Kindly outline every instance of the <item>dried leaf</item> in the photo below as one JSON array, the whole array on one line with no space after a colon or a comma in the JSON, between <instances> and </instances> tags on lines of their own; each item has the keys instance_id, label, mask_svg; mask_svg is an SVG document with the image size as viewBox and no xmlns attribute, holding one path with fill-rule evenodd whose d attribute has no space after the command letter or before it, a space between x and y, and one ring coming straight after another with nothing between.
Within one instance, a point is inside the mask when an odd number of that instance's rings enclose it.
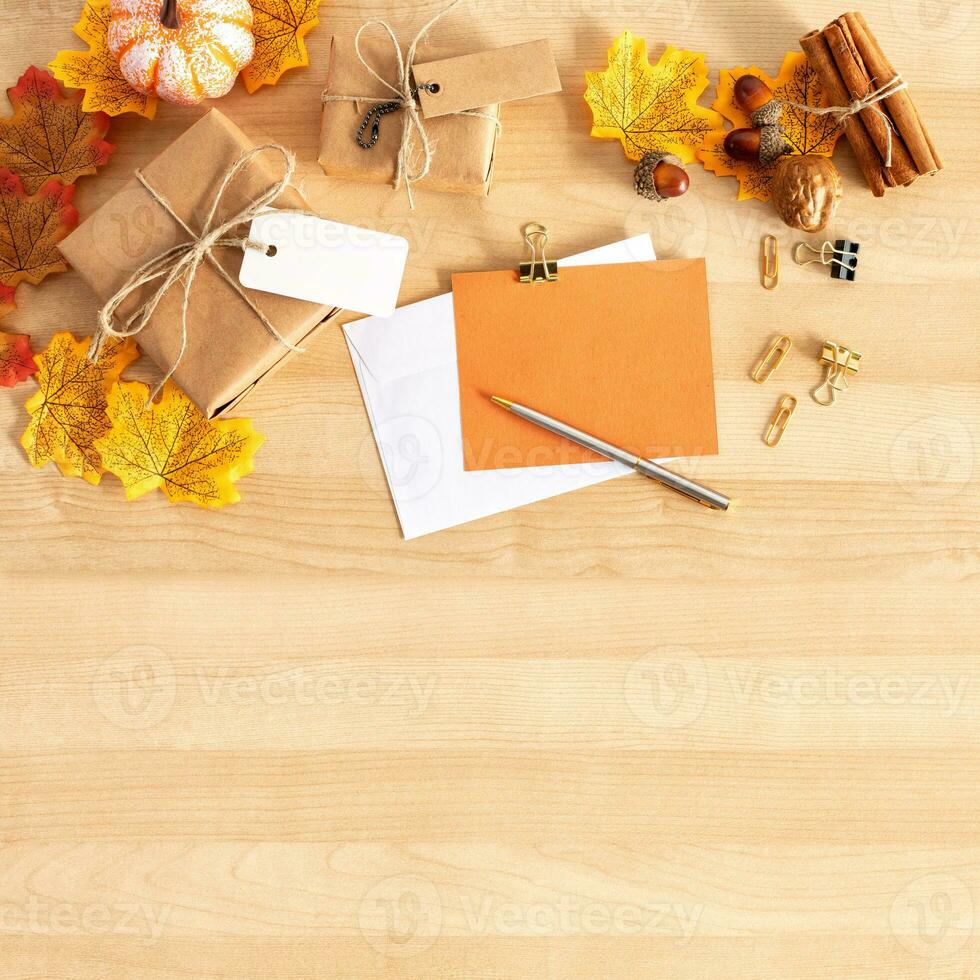
<instances>
[{"instance_id":1,"label":"dried leaf","mask_svg":"<svg viewBox=\"0 0 980 980\"><path fill-rule=\"evenodd\" d=\"M718 88L713 106L736 128L752 126L749 117L735 105L733 93L735 81L744 75L752 74L766 82L776 98L786 102L821 107L829 105L816 75L803 52L787 52L777 78L772 79L755 66L720 71ZM727 131L722 128L710 134L697 155L707 169L721 176L735 175L739 182L738 200L753 199L769 201L768 187L774 173L775 163L765 167L757 162L735 161L724 151L723 144ZM789 105L783 105L782 127L794 154L831 156L843 130L835 116L813 114Z\"/></svg>"},{"instance_id":2,"label":"dried leaf","mask_svg":"<svg viewBox=\"0 0 980 980\"><path fill-rule=\"evenodd\" d=\"M56 81L48 73L31 66L8 93L14 113L10 119L0 120L0 167L6 167L19 175L28 193L33 193L53 177L65 184L73 184L79 177L96 172L96 168L105 163L115 147L104 140L111 122L105 113L87 113L82 108L83 93L79 91L66 96Z\"/></svg>"},{"instance_id":3,"label":"dried leaf","mask_svg":"<svg viewBox=\"0 0 980 980\"><path fill-rule=\"evenodd\" d=\"M90 340L76 341L69 332L54 335L46 351L36 356L39 391L24 405L31 418L20 442L35 468L54 460L64 476L80 476L89 483L98 484L104 471L101 458L93 443L111 428L107 410L107 399L110 388L119 378L121 371L139 355L135 343L130 337L124 340L107 339L96 364L86 360Z\"/></svg>"},{"instance_id":4,"label":"dried leaf","mask_svg":"<svg viewBox=\"0 0 980 980\"><path fill-rule=\"evenodd\" d=\"M68 265L56 247L77 225L79 215L71 203L75 186L65 186L56 180L49 181L35 195L27 195L19 177L8 170L0 169L0 285L12 287L23 281L38 284L49 274L66 270Z\"/></svg>"},{"instance_id":5,"label":"dried leaf","mask_svg":"<svg viewBox=\"0 0 980 980\"><path fill-rule=\"evenodd\" d=\"M724 125L718 113L698 105L697 100L708 84L708 71L703 55L668 46L654 68L648 62L645 41L625 31L613 44L608 53L609 68L603 72L587 72L585 98L593 113L592 136L620 139L629 160L638 160L648 151L672 153L685 162L691 162L708 132Z\"/></svg>"},{"instance_id":6,"label":"dried leaf","mask_svg":"<svg viewBox=\"0 0 980 980\"><path fill-rule=\"evenodd\" d=\"M15 306L14 297L15 291L14 287L4 285L0 285L0 317L5 316L14 310Z\"/></svg>"},{"instance_id":7,"label":"dried leaf","mask_svg":"<svg viewBox=\"0 0 980 980\"><path fill-rule=\"evenodd\" d=\"M247 91L252 94L263 85L275 85L286 71L295 67L305 67L310 63L303 37L318 24L318 9L320 0L250 0L253 11L253 33L255 41L255 51L252 62L240 72Z\"/></svg>"},{"instance_id":8,"label":"dried leaf","mask_svg":"<svg viewBox=\"0 0 980 980\"><path fill-rule=\"evenodd\" d=\"M123 76L116 60L108 47L107 34L111 16L109 0L87 0L78 23L74 27L74 33L89 45L88 51L62 50L48 66L56 77L71 88L86 90L82 106L86 112L104 112L111 116L134 112L152 119L156 110L157 97L136 91Z\"/></svg>"},{"instance_id":9,"label":"dried leaf","mask_svg":"<svg viewBox=\"0 0 980 980\"><path fill-rule=\"evenodd\" d=\"M7 334L0 331L0 386L7 387L12 387L36 373L38 369L31 350L29 336L25 335Z\"/></svg>"},{"instance_id":10,"label":"dried leaf","mask_svg":"<svg viewBox=\"0 0 980 980\"><path fill-rule=\"evenodd\" d=\"M108 411L112 424L111 431L97 442L106 470L113 473L122 481L128 499L135 499L159 486L172 502L188 501L204 507L217 508L241 499L232 484L253 469L253 455L265 438L253 431L251 421L247 419L209 421L172 382L168 382L158 403L147 405L148 387L138 382L116 384L110 393Z\"/></svg>"}]
</instances>

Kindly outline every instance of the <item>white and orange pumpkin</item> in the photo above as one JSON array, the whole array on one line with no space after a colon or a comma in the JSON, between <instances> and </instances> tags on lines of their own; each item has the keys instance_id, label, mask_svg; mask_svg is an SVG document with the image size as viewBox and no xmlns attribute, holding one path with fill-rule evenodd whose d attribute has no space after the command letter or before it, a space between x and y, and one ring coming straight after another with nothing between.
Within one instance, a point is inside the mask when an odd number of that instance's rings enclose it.
<instances>
[{"instance_id":1,"label":"white and orange pumpkin","mask_svg":"<svg viewBox=\"0 0 980 980\"><path fill-rule=\"evenodd\" d=\"M108 33L108 43L124 77L137 91L154 94L167 101L182 105L194 105L207 98L221 97L231 89L240 70L250 62L254 54L253 15L249 0L111 0L111 20Z\"/></svg>"}]
</instances>

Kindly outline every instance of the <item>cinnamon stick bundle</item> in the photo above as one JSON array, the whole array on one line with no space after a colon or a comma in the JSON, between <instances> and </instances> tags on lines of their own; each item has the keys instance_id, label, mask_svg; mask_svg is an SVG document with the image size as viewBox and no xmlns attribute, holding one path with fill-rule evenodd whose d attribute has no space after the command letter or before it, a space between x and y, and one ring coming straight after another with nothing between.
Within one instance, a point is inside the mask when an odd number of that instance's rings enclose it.
<instances>
[{"instance_id":1,"label":"cinnamon stick bundle","mask_svg":"<svg viewBox=\"0 0 980 980\"><path fill-rule=\"evenodd\" d=\"M943 165L906 88L845 118L844 129L863 174L875 196L882 196L887 186L907 186L921 175L936 173ZM862 15L856 12L843 14L822 30L810 32L801 39L801 46L833 105L844 107L875 92L897 77L897 73L885 55ZM885 166L890 152L890 166Z\"/></svg>"}]
</instances>

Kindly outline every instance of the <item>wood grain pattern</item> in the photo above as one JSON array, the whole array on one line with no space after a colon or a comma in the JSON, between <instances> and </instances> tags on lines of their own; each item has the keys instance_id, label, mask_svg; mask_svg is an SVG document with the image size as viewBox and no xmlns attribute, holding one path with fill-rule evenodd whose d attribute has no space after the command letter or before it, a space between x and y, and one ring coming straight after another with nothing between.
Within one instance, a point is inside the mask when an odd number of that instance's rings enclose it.
<instances>
[{"instance_id":1,"label":"wood grain pattern","mask_svg":"<svg viewBox=\"0 0 980 980\"><path fill-rule=\"evenodd\" d=\"M570 253L649 229L661 257L707 256L721 452L685 470L737 498L731 515L713 514L627 478L410 543L402 542L340 331L326 333L246 405L265 442L238 506L211 514L149 498L128 505L110 476L97 488L28 467L18 443L29 385L0 393L0 581L6 594L0 706L0 977L343 978L379 977L964 980L980 977L980 666L980 518L977 326L980 162L974 69L980 50L980 17L974 4L868 0L861 9L910 83L948 170L875 202L845 145L836 153L846 192L833 234L862 242L859 281L849 286L788 260L794 239L766 205L735 202L735 183L691 167L691 193L661 209L636 198L619 144L592 140L581 89L619 30L706 52L711 69L754 63L774 70L799 36L842 12L831 3L666 0L662 3L480 0L445 24L462 47L552 38L564 94L506 107L493 193L486 201L420 193L417 213L387 188L326 180L314 164L329 37L385 15L404 38L437 7L416 2L394 8L331 2L308 42L314 65L251 97L238 90L220 106L247 131L294 147L310 201L330 216L407 236L411 247L404 302L448 289L450 272L511 264L525 219L551 226L557 251ZM9 81L70 45L78 0L10 1L0 8L0 62ZM116 119L117 153L100 175L80 182L76 203L84 218L198 115L163 105L156 120ZM91 330L96 301L71 273L22 289L5 329L30 332L41 347L57 329ZM820 377L814 359L825 336L863 351L862 373L836 407L823 411L804 396ZM754 360L775 332L791 333L796 347L774 380L761 389L747 379ZM758 241L772 231L783 245L782 285L772 294L758 287ZM778 451L759 439L781 393L797 393L801 405Z\"/></svg>"}]
</instances>

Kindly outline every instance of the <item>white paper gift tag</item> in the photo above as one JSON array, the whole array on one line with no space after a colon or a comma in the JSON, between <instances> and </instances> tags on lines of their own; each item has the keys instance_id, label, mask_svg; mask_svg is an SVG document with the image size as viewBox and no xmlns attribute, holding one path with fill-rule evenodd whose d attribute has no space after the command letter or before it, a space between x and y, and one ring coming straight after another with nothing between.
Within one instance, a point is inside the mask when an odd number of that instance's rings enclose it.
<instances>
[{"instance_id":1,"label":"white paper gift tag","mask_svg":"<svg viewBox=\"0 0 980 980\"><path fill-rule=\"evenodd\" d=\"M395 310L408 252L408 241L401 237L306 215L267 210L252 220L248 236L250 240L273 247L271 255L246 247L239 277L240 283L245 287L380 317L390 316Z\"/></svg>"}]
</instances>

